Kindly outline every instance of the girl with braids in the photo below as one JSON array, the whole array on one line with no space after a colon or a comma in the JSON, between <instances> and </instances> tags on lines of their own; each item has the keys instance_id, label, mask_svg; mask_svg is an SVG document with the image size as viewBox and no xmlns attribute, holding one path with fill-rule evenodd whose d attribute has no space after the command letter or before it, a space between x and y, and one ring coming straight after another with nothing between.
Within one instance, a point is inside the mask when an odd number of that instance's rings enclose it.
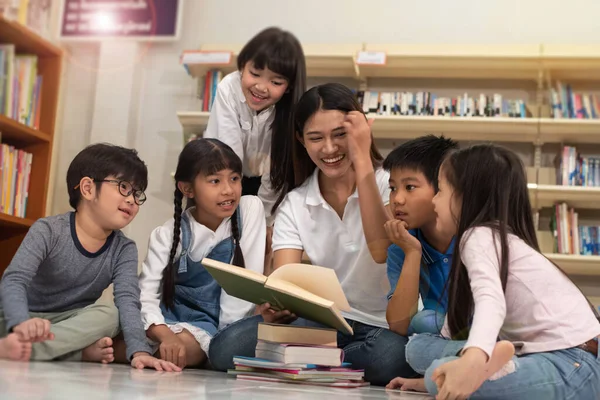
<instances>
[{"instance_id":1,"label":"girl with braids","mask_svg":"<svg viewBox=\"0 0 600 400\"><path fill-rule=\"evenodd\" d=\"M448 282L449 296L447 319L441 337L428 334L414 335L406 347L406 358L414 369L425 376L422 388L439 399L600 399L600 358L598 352L599 323L595 312L577 286L555 265L541 254L535 232L524 167L516 154L501 147L487 144L475 146L450 154L442 164L439 173L439 190L433 200L439 230L456 235L456 245ZM390 383L390 387L416 388L415 382L399 378Z\"/></svg>"},{"instance_id":2,"label":"girl with braids","mask_svg":"<svg viewBox=\"0 0 600 400\"><path fill-rule=\"evenodd\" d=\"M227 295L199 262L206 257L263 273L265 246L265 218L262 203L256 196L241 196L242 162L229 146L215 139L200 139L189 142L180 154L175 175L174 208L174 218L154 230L151 234L148 253L143 265L140 281L143 324L157 357L180 366L202 366L206 360L211 339L218 329L251 314L253 309L251 304Z\"/></svg>"}]
</instances>

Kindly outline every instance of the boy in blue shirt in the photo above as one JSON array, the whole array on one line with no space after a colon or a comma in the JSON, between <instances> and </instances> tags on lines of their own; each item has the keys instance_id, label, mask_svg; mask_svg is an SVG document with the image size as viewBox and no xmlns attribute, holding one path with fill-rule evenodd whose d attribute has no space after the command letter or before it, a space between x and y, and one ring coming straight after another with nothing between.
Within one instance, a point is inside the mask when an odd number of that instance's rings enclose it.
<instances>
[{"instance_id":1,"label":"boy in blue shirt","mask_svg":"<svg viewBox=\"0 0 600 400\"><path fill-rule=\"evenodd\" d=\"M394 149L386 158L383 165L386 170L390 171L390 199L389 206L394 218L386 223L385 228L389 239L393 244L388 248L387 273L391 287L386 315L390 330L404 336L425 332L440 333L447 308L447 296L445 288L451 266L454 243L454 238L445 235L436 228L436 215L434 211L432 200L438 190L437 180L439 167L447 154L459 147L455 141L440 136L428 135L411 140ZM423 310L418 313L419 295L423 303Z\"/></svg>"}]
</instances>

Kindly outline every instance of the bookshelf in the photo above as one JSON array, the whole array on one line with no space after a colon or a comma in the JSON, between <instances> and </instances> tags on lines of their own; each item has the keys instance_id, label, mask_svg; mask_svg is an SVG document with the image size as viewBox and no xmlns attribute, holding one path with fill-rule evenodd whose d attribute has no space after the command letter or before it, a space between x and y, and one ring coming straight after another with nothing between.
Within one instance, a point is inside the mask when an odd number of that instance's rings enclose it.
<instances>
[{"instance_id":1,"label":"bookshelf","mask_svg":"<svg viewBox=\"0 0 600 400\"><path fill-rule=\"evenodd\" d=\"M43 81L41 93L39 131L3 115L0 118L0 129L2 142L33 154L30 177L29 191L25 219L0 212L0 275L8 265L30 226L38 219L46 216L46 204L50 174L51 159L58 102L62 57L62 50L16 22L0 17L0 44L14 44L16 54L32 54L37 56L37 73L43 77Z\"/></svg>"},{"instance_id":2,"label":"bookshelf","mask_svg":"<svg viewBox=\"0 0 600 400\"><path fill-rule=\"evenodd\" d=\"M441 88L442 96L448 96L449 90L462 88L470 92L483 83L487 96L497 90L505 90L521 94L527 106L527 118L492 117L390 116L374 115L373 133L375 140L404 140L431 133L444 134L456 140L474 142L490 141L530 146L535 172L542 170L543 146L582 145L600 145L600 119L551 119L551 105L548 98L548 91L559 79L564 83L574 83L578 90L593 87L600 92L600 45L554 45L540 44L518 45L412 45L363 43L340 45L303 45L307 64L307 74L310 79L327 77L331 81L342 81L354 89L383 91L399 82L396 86L412 88L416 93L423 86ZM582 187L551 185L546 180L535 180L528 186L533 208L538 210L547 208L558 202L567 202L571 207L600 210L600 187ZM600 256L587 256L556 254L545 254L571 274L600 277ZM243 46L207 44L201 46L200 51L230 51L233 55L229 66L202 64L188 66L191 77L202 77L208 69L218 68L227 73L236 70L236 55ZM183 111L176 114L185 133L201 134L209 118L209 112ZM386 60L384 65L366 65L356 62L360 51L385 52Z\"/></svg>"}]
</instances>

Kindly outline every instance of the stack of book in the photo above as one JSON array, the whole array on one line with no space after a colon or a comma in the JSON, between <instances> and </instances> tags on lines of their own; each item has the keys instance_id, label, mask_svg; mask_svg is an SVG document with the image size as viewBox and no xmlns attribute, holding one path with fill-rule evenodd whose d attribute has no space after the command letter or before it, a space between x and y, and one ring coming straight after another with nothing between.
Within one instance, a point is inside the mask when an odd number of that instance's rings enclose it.
<instances>
[{"instance_id":1,"label":"stack of book","mask_svg":"<svg viewBox=\"0 0 600 400\"><path fill-rule=\"evenodd\" d=\"M250 380L349 388L360 387L369 385L364 379L364 371L352 369L350 364L343 362L343 350L337 347L337 330L331 329L260 323L258 329L258 339L254 358L242 357L234 357L235 368L227 372L240 380Z\"/></svg>"}]
</instances>

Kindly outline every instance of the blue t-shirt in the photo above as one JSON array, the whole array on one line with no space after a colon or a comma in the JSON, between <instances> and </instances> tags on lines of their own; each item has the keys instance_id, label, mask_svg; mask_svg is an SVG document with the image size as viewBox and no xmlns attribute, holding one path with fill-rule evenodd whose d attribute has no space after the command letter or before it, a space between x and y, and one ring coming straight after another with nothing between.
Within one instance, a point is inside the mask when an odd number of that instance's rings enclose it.
<instances>
[{"instance_id":1,"label":"blue t-shirt","mask_svg":"<svg viewBox=\"0 0 600 400\"><path fill-rule=\"evenodd\" d=\"M454 237L445 255L441 253L428 244L420 230L416 229L408 232L419 240L422 246L422 254L420 274L419 292L425 309L446 313L448 303L447 292L442 299L441 297L447 281L451 266L455 241ZM403 250L393 243L388 249L387 266L387 274L391 288L388 299L393 295L400 276L405 257Z\"/></svg>"}]
</instances>

